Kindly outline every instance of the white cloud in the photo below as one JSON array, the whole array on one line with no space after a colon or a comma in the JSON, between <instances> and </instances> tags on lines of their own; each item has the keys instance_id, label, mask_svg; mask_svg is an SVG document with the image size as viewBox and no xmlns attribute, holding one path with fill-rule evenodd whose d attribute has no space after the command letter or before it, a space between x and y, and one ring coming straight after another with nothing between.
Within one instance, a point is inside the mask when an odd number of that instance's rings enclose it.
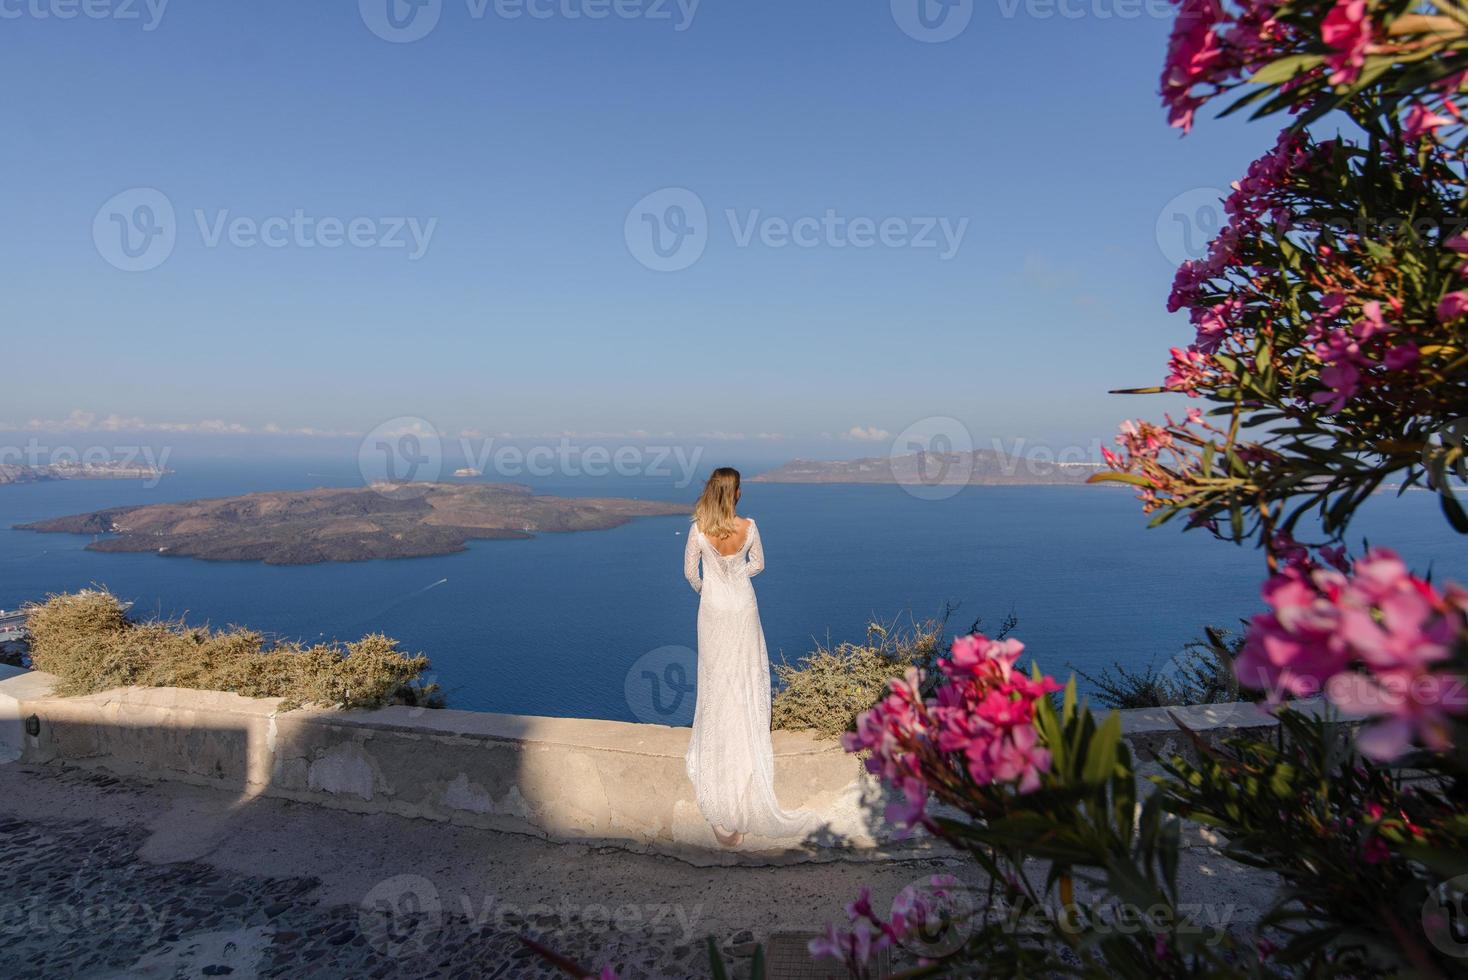
<instances>
[{"instance_id":1,"label":"white cloud","mask_svg":"<svg viewBox=\"0 0 1468 980\"><path fill-rule=\"evenodd\" d=\"M840 435L843 440L866 442L878 442L887 441L892 438L891 433L875 426L862 426L856 425Z\"/></svg>"},{"instance_id":2,"label":"white cloud","mask_svg":"<svg viewBox=\"0 0 1468 980\"><path fill-rule=\"evenodd\" d=\"M207 419L189 422L155 422L132 416L124 416L114 413L103 416L76 408L64 418L56 419L32 418L23 423L16 424L0 421L0 431L29 432L78 433L148 432L180 434L231 435L248 435L252 434L323 437L356 437L359 433L345 432L307 427L288 429L271 422L258 428L221 419Z\"/></svg>"}]
</instances>

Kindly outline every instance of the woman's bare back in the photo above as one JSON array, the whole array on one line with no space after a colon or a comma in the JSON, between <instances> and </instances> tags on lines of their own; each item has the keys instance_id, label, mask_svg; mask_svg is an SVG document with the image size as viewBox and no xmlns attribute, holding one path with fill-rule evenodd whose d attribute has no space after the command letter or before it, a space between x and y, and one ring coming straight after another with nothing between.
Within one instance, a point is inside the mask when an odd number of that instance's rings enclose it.
<instances>
[{"instance_id":1,"label":"woman's bare back","mask_svg":"<svg viewBox=\"0 0 1468 980\"><path fill-rule=\"evenodd\" d=\"M720 537L704 536L710 545L721 555L725 557L731 557L741 552L749 537L750 518L736 518L739 528Z\"/></svg>"}]
</instances>

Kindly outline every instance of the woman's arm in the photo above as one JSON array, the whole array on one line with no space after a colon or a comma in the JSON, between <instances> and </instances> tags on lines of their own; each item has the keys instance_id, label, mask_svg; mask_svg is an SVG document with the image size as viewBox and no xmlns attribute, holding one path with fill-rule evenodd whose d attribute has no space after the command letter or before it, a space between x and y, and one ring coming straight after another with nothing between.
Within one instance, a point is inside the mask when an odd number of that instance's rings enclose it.
<instances>
[{"instance_id":1,"label":"woman's arm","mask_svg":"<svg viewBox=\"0 0 1468 980\"><path fill-rule=\"evenodd\" d=\"M700 551L696 537L699 532L695 524L690 524L686 537L684 560L684 576L695 592L701 592L701 579L699 573L699 565Z\"/></svg>"},{"instance_id":2,"label":"woman's arm","mask_svg":"<svg viewBox=\"0 0 1468 980\"><path fill-rule=\"evenodd\" d=\"M765 569L765 558L757 526L754 521L750 518L749 531L751 538L748 555L747 570L750 577L757 575Z\"/></svg>"}]
</instances>

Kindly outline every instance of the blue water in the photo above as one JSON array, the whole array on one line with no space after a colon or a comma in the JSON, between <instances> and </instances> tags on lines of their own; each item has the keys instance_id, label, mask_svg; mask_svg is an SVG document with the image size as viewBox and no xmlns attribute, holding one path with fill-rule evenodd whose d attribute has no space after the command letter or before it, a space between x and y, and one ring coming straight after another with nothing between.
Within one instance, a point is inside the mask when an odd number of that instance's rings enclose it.
<instances>
[{"instance_id":1,"label":"blue water","mask_svg":"<svg viewBox=\"0 0 1468 980\"><path fill-rule=\"evenodd\" d=\"M667 647L694 647L697 597L680 577L685 518L646 518L613 530L474 543L465 553L424 559L271 567L253 563L209 563L147 554L111 555L84 551L88 538L11 530L12 524L128 504L361 482L353 461L173 462L178 471L153 489L132 482L64 482L0 487L0 608L97 583L134 602L135 612L246 626L283 637L351 639L378 630L429 656L451 706L527 714L657 720L625 692L630 668L635 679L649 662L645 655ZM772 659L808 650L812 638L858 639L870 619L910 613L923 617L960 602L954 621L966 625L979 615L992 627L1011 611L1020 619L1017 635L1050 673L1164 662L1207 624L1233 624L1258 609L1259 553L1169 528L1148 531L1130 492L1097 487L971 488L946 501L919 500L896 487L746 485L741 510L759 520L769 568L755 581ZM1449 531L1432 496L1376 497L1357 521L1354 544L1361 536L1392 545L1421 570L1468 582L1468 540ZM663 481L552 480L533 483L538 490L568 495L615 494L692 501L695 491ZM668 653L653 653L656 674L665 669Z\"/></svg>"}]
</instances>

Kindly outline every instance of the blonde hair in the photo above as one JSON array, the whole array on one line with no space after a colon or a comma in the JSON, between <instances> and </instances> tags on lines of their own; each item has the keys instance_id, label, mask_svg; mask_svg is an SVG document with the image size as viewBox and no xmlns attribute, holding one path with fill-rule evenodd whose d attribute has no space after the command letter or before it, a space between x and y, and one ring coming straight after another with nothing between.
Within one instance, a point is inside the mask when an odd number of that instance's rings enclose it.
<instances>
[{"instance_id":1,"label":"blonde hair","mask_svg":"<svg viewBox=\"0 0 1468 980\"><path fill-rule=\"evenodd\" d=\"M694 508L693 515L695 524L706 537L723 538L737 529L735 507L740 485L740 473L731 467L721 467L712 472Z\"/></svg>"}]
</instances>

